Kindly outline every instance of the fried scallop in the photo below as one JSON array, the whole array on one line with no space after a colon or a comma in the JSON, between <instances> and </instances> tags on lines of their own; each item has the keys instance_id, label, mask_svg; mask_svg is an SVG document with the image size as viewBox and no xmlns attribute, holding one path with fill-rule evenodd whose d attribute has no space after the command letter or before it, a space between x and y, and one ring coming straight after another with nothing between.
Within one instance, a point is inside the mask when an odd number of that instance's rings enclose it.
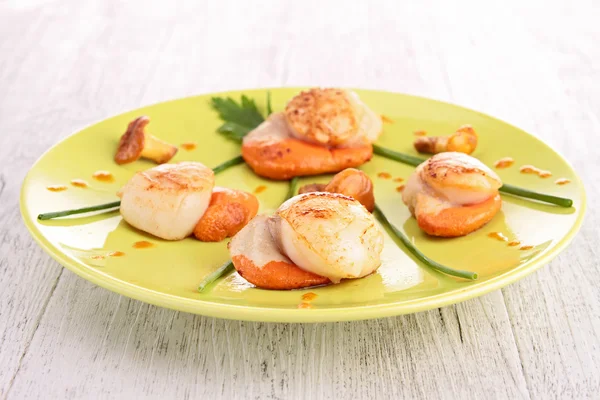
<instances>
[{"instance_id":1,"label":"fried scallop","mask_svg":"<svg viewBox=\"0 0 600 400\"><path fill-rule=\"evenodd\" d=\"M257 216L232 239L229 248L235 268L250 282L260 287L275 289L292 289L363 277L375 271L381 265L380 254L383 248L383 234L376 224L373 216L355 199L339 194L318 192L302 194L289 199L271 217Z\"/></svg>"},{"instance_id":2,"label":"fried scallop","mask_svg":"<svg viewBox=\"0 0 600 400\"><path fill-rule=\"evenodd\" d=\"M373 142L380 134L382 127L381 119L362 102L354 92L340 89L328 88L323 89L313 88L294 97L288 103L285 110L285 116L294 136L305 141L328 147L343 147L367 145Z\"/></svg>"},{"instance_id":3,"label":"fried scallop","mask_svg":"<svg viewBox=\"0 0 600 400\"><path fill-rule=\"evenodd\" d=\"M211 169L198 162L183 162L175 164L163 164L145 171L136 173L117 194L121 199L120 211L124 220L134 227L158 237L168 240L179 240L188 236L193 232L194 228L207 209L210 202L214 185L214 174Z\"/></svg>"},{"instance_id":4,"label":"fried scallop","mask_svg":"<svg viewBox=\"0 0 600 400\"><path fill-rule=\"evenodd\" d=\"M372 158L372 142L376 140L382 129L381 119L361 101L354 92L340 89L315 89L301 93L290 100L284 112L271 114L268 119L244 138L242 154L246 162L257 174L268 178L285 180L297 176L314 175L338 172L346 168L359 166Z\"/></svg>"},{"instance_id":5,"label":"fried scallop","mask_svg":"<svg viewBox=\"0 0 600 400\"><path fill-rule=\"evenodd\" d=\"M327 173L334 173L350 167L355 167L363 164L371 159L373 153L371 145L343 148L331 148L307 142L293 137L283 114L274 113L258 127L247 135L243 140L242 153L243 158L256 174L273 180L288 180L297 176L317 175Z\"/></svg>"},{"instance_id":6,"label":"fried scallop","mask_svg":"<svg viewBox=\"0 0 600 400\"><path fill-rule=\"evenodd\" d=\"M270 217L263 215L258 215L253 219L237 234L233 237L229 244L231 258L238 273L249 282L261 288L279 290L287 290L326 284L330 283L329 279L304 270L295 265L289 258L282 254L271 234L268 223Z\"/></svg>"},{"instance_id":7,"label":"fried scallop","mask_svg":"<svg viewBox=\"0 0 600 400\"><path fill-rule=\"evenodd\" d=\"M478 160L465 154L456 152L446 152L435 155L420 165L409 179L403 192L403 200L417 220L419 227L429 234L434 236L451 237L462 236L477 230L490 221L500 209L502 202L498 191L502 184L500 178L490 169Z\"/></svg>"},{"instance_id":8,"label":"fried scallop","mask_svg":"<svg viewBox=\"0 0 600 400\"><path fill-rule=\"evenodd\" d=\"M374 217L355 199L339 194L318 192L296 196L282 204L273 218L269 221L271 233L278 243L280 248L296 265L305 270L328 278L335 283L343 279L359 278L370 274L380 266L380 254L383 248L383 235L377 226Z\"/></svg>"}]
</instances>

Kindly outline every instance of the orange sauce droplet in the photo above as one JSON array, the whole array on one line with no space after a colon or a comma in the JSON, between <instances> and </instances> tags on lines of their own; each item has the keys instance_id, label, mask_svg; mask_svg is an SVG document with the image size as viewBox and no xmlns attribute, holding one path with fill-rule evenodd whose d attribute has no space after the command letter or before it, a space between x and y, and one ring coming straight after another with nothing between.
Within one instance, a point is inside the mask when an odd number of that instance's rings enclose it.
<instances>
[{"instance_id":1,"label":"orange sauce droplet","mask_svg":"<svg viewBox=\"0 0 600 400\"><path fill-rule=\"evenodd\" d=\"M390 118L382 114L381 116L380 116L383 123L393 124L394 122L395 121Z\"/></svg>"},{"instance_id":2,"label":"orange sauce droplet","mask_svg":"<svg viewBox=\"0 0 600 400\"><path fill-rule=\"evenodd\" d=\"M114 178L112 174L108 171L102 170L98 170L100 171L97 171L92 175L94 179L95 179L102 182L114 182Z\"/></svg>"},{"instance_id":3,"label":"orange sauce droplet","mask_svg":"<svg viewBox=\"0 0 600 400\"><path fill-rule=\"evenodd\" d=\"M414 135L417 136L424 136L428 133L424 130L416 130L418 131L414 131Z\"/></svg>"},{"instance_id":4,"label":"orange sauce droplet","mask_svg":"<svg viewBox=\"0 0 600 400\"><path fill-rule=\"evenodd\" d=\"M492 232L488 234L488 237L496 239L501 241L508 242L508 239L503 233L499 232Z\"/></svg>"},{"instance_id":5,"label":"orange sauce droplet","mask_svg":"<svg viewBox=\"0 0 600 400\"><path fill-rule=\"evenodd\" d=\"M315 299L318 295L316 293L310 292L303 295L302 296L302 300L305 301L311 301Z\"/></svg>"},{"instance_id":6,"label":"orange sauce droplet","mask_svg":"<svg viewBox=\"0 0 600 400\"><path fill-rule=\"evenodd\" d=\"M381 172L376 175L380 178L385 179L389 179L391 178L391 174L390 174L386 172Z\"/></svg>"},{"instance_id":7,"label":"orange sauce droplet","mask_svg":"<svg viewBox=\"0 0 600 400\"><path fill-rule=\"evenodd\" d=\"M521 244L521 242L517 240L513 240L508 243L508 246L515 247L513 246L517 246Z\"/></svg>"},{"instance_id":8,"label":"orange sauce droplet","mask_svg":"<svg viewBox=\"0 0 600 400\"><path fill-rule=\"evenodd\" d=\"M524 174L536 174L540 177L543 178L547 178L553 175L550 171L542 170L534 166L530 165L525 165L520 168L520 172Z\"/></svg>"},{"instance_id":9,"label":"orange sauce droplet","mask_svg":"<svg viewBox=\"0 0 600 400\"><path fill-rule=\"evenodd\" d=\"M309 303L303 302L299 304L298 304L297 308L302 309L310 309L314 307Z\"/></svg>"},{"instance_id":10,"label":"orange sauce droplet","mask_svg":"<svg viewBox=\"0 0 600 400\"><path fill-rule=\"evenodd\" d=\"M120 257L125 255L125 253L121 251L114 251L110 253L109 252L109 256L114 257Z\"/></svg>"},{"instance_id":11,"label":"orange sauce droplet","mask_svg":"<svg viewBox=\"0 0 600 400\"><path fill-rule=\"evenodd\" d=\"M187 151L191 151L195 149L196 149L197 145L195 143L191 142L187 142L182 144L181 143L181 147L185 150Z\"/></svg>"},{"instance_id":12,"label":"orange sauce droplet","mask_svg":"<svg viewBox=\"0 0 600 400\"><path fill-rule=\"evenodd\" d=\"M514 159L510 157L505 157L498 160L494 163L495 168L501 169L503 168L507 168L513 165L514 163Z\"/></svg>"},{"instance_id":13,"label":"orange sauce droplet","mask_svg":"<svg viewBox=\"0 0 600 400\"><path fill-rule=\"evenodd\" d=\"M46 187L46 189L52 192L58 192L62 191L67 190L67 187L64 185L51 185Z\"/></svg>"},{"instance_id":14,"label":"orange sauce droplet","mask_svg":"<svg viewBox=\"0 0 600 400\"><path fill-rule=\"evenodd\" d=\"M263 192L267 189L267 186L261 185L257 187L254 191L255 194L259 194Z\"/></svg>"},{"instance_id":15,"label":"orange sauce droplet","mask_svg":"<svg viewBox=\"0 0 600 400\"><path fill-rule=\"evenodd\" d=\"M396 178L392 181L397 182L403 182L404 180L404 178L400 177Z\"/></svg>"},{"instance_id":16,"label":"orange sauce droplet","mask_svg":"<svg viewBox=\"0 0 600 400\"><path fill-rule=\"evenodd\" d=\"M405 189L405 185L401 185L397 187L396 186L396 190L397 192L401 192Z\"/></svg>"},{"instance_id":17,"label":"orange sauce droplet","mask_svg":"<svg viewBox=\"0 0 600 400\"><path fill-rule=\"evenodd\" d=\"M520 168L520 172L524 174L537 174L538 169L535 167L531 165L525 165Z\"/></svg>"},{"instance_id":18,"label":"orange sauce droplet","mask_svg":"<svg viewBox=\"0 0 600 400\"><path fill-rule=\"evenodd\" d=\"M88 186L88 183L84 180L80 179L72 179L70 183L72 183L70 184L76 187L85 188L89 187Z\"/></svg>"},{"instance_id":19,"label":"orange sauce droplet","mask_svg":"<svg viewBox=\"0 0 600 400\"><path fill-rule=\"evenodd\" d=\"M101 260L105 258L105 256L101 255L95 255L91 256L91 259L97 260Z\"/></svg>"},{"instance_id":20,"label":"orange sauce droplet","mask_svg":"<svg viewBox=\"0 0 600 400\"><path fill-rule=\"evenodd\" d=\"M533 248L533 246L531 245L524 245L526 246L522 246L518 249L523 250L529 250Z\"/></svg>"},{"instance_id":21,"label":"orange sauce droplet","mask_svg":"<svg viewBox=\"0 0 600 400\"><path fill-rule=\"evenodd\" d=\"M569 179L565 178L560 178L555 181L555 184L560 185L565 185L571 182Z\"/></svg>"},{"instance_id":22,"label":"orange sauce droplet","mask_svg":"<svg viewBox=\"0 0 600 400\"><path fill-rule=\"evenodd\" d=\"M141 249L153 247L154 245L153 243L146 241L138 241L133 244L133 248Z\"/></svg>"}]
</instances>

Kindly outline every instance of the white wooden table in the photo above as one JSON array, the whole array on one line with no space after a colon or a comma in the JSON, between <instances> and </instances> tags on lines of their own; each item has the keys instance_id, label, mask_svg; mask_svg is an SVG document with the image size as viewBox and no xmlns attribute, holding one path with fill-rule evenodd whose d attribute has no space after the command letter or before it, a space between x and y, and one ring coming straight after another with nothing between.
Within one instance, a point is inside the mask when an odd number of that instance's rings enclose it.
<instances>
[{"instance_id":1,"label":"white wooden table","mask_svg":"<svg viewBox=\"0 0 600 400\"><path fill-rule=\"evenodd\" d=\"M600 241L600 172L600 3L596 1L413 2L379 1L350 3L321 0L271 1L195 1L156 5L150 1L0 0L0 301L0 397L15 398L322 398L597 398L600 387L600 275L598 249ZM502 290L455 306L412 315L362 322L305 325L249 323L206 318L154 307L96 287L59 266L33 242L21 221L18 206L19 189L26 171L47 148L82 126L129 109L167 99L226 89L290 85L318 85L360 87L418 94L461 104L499 117L540 136L570 159L585 181L590 207L580 234L561 256L533 275Z\"/></svg>"}]
</instances>

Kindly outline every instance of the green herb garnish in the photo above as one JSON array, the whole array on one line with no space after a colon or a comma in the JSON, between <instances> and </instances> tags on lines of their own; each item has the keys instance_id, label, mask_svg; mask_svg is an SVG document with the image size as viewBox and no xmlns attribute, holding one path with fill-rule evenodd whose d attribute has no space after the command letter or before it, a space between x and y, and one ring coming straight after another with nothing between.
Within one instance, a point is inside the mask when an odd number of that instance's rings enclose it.
<instances>
[{"instance_id":1,"label":"green herb garnish","mask_svg":"<svg viewBox=\"0 0 600 400\"><path fill-rule=\"evenodd\" d=\"M213 97L211 100L211 105L219 115L219 118L224 122L217 130L217 132L232 140L241 141L245 135L262 123L266 119L260 112L254 100L242 94L240 103L231 98ZM266 111L268 117L272 112L270 92L267 92Z\"/></svg>"},{"instance_id":2,"label":"green herb garnish","mask_svg":"<svg viewBox=\"0 0 600 400\"><path fill-rule=\"evenodd\" d=\"M106 203L98 205L80 208L61 211L51 212L39 214L37 218L39 220L48 220L65 216L86 213L103 210L113 209L117 209L120 205L121 201L113 201L115 202Z\"/></svg>"},{"instance_id":3,"label":"green herb garnish","mask_svg":"<svg viewBox=\"0 0 600 400\"><path fill-rule=\"evenodd\" d=\"M204 278L198 287L198 292L202 292L210 285L218 279L223 276L233 271L234 267L232 261L228 261L225 263L216 270Z\"/></svg>"},{"instance_id":4,"label":"green herb garnish","mask_svg":"<svg viewBox=\"0 0 600 400\"><path fill-rule=\"evenodd\" d=\"M297 177L293 177L289 182L289 188L285 199L286 201L296 195L299 178Z\"/></svg>"},{"instance_id":5,"label":"green herb garnish","mask_svg":"<svg viewBox=\"0 0 600 400\"><path fill-rule=\"evenodd\" d=\"M375 205L374 213L387 230L391 231L393 234L413 255L427 266L437 271L448 275L470 280L476 280L478 276L475 272L453 269L440 264L424 255L421 251L417 249L404 233L394 226L387 218L378 205Z\"/></svg>"},{"instance_id":6,"label":"green herb garnish","mask_svg":"<svg viewBox=\"0 0 600 400\"><path fill-rule=\"evenodd\" d=\"M266 115L267 117L273 113L271 102L271 95L270 91L267 91L267 113Z\"/></svg>"}]
</instances>

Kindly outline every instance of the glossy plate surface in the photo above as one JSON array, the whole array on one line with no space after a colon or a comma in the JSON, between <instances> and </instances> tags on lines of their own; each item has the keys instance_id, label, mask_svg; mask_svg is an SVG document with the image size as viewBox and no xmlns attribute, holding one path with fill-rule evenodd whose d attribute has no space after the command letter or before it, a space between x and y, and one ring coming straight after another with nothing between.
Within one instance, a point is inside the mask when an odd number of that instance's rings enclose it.
<instances>
[{"instance_id":1,"label":"glossy plate surface","mask_svg":"<svg viewBox=\"0 0 600 400\"><path fill-rule=\"evenodd\" d=\"M214 317L258 321L311 322L367 319L409 313L452 304L495 290L529 274L557 255L571 240L582 222L585 206L583 185L571 166L551 148L535 137L502 121L465 108L423 98L384 92L357 90L363 101L388 119L378 143L398 151L413 154L414 131L425 130L428 135L450 134L463 124L472 124L479 134L480 144L473 155L490 166L502 157L512 157L516 162L511 168L496 170L504 182L538 191L573 198L574 207L565 209L504 196L503 210L485 228L465 237L451 240L430 238L421 232L401 200L397 178L407 179L414 168L376 156L361 168L374 180L378 203L394 223L403 229L426 255L448 266L479 272L479 279L471 283L438 274L423 267L386 235L383 265L375 275L331 286L295 291L272 291L256 289L234 273L221 281L207 293L198 293L196 288L201 279L229 258L225 243L202 243L192 238L177 242L167 242L133 229L115 212L38 222L36 216L40 213L103 203L117 200L115 193L135 172L155 165L144 160L118 167L113 161L115 148L128 123L138 115L150 116L149 132L176 145L192 142L198 146L190 151L181 148L172 162L188 160L199 161L211 167L240 153L239 145L224 139L214 131L221 123L209 105L210 95L197 96L153 105L119 115L86 128L67 138L46 152L31 169L22 185L21 210L26 225L37 242L58 262L89 281L124 295L156 305ZM258 196L262 212L272 212L285 196L288 184L264 180L254 175L248 167L241 164L218 175L216 184L254 192L259 186L267 186ZM279 111L300 88L271 89L273 109ZM266 89L219 93L237 98L243 93L253 98L264 109ZM527 163L552 172L552 177L544 179L532 174L521 174L518 169ZM532 248L527 251L487 236L492 232L499 232ZM98 182L91 176L98 170L111 171L114 182ZM312 308L298 308L302 295L308 292L318 295L311 302ZM87 188L73 187L71 179L83 179L91 185ZM134 248L132 244L145 240L154 244L148 248ZM65 191L51 192L46 188L52 185L66 185ZM304 178L302 183L327 181L328 177ZM572 182L565 185L554 184L557 178L567 178ZM377 176L382 173L391 174L390 180ZM116 251L126 253L119 257L109 256Z\"/></svg>"}]
</instances>

